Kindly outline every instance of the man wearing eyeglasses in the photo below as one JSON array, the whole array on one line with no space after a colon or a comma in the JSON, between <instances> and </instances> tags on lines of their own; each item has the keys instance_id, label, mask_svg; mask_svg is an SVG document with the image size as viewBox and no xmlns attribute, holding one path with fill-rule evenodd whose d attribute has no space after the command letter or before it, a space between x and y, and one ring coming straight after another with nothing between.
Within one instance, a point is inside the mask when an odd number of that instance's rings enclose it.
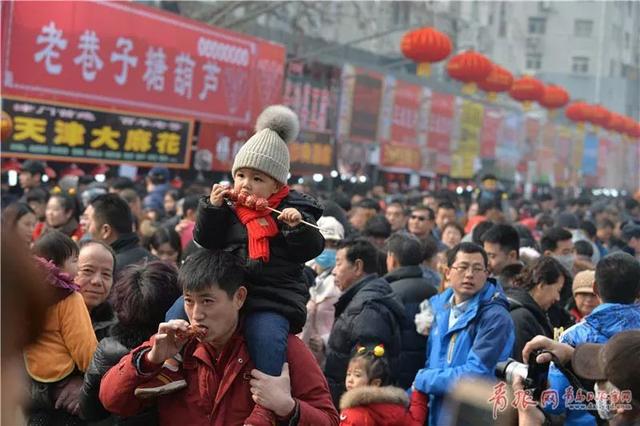
<instances>
[{"instance_id":1,"label":"man wearing eyeglasses","mask_svg":"<svg viewBox=\"0 0 640 426\"><path fill-rule=\"evenodd\" d=\"M506 360L511 354L515 338L514 326L509 313L509 304L500 286L488 278L487 263L487 256L483 248L473 243L459 243L448 252L445 279L451 284L447 290L429 299L430 304L435 316L429 332L427 365L418 372L413 385L415 389L430 395L429 412L429 424L448 424L446 411L441 408L445 396L459 379L471 376L482 376L490 380L495 380L494 371L497 362Z\"/></svg>"}]
</instances>

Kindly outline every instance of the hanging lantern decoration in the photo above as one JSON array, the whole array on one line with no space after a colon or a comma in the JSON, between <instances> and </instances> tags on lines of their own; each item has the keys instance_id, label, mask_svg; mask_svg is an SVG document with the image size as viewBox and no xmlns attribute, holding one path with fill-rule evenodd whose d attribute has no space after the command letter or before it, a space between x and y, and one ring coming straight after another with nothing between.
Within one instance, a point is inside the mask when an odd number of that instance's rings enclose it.
<instances>
[{"instance_id":1,"label":"hanging lantern decoration","mask_svg":"<svg viewBox=\"0 0 640 426\"><path fill-rule=\"evenodd\" d=\"M570 98L568 93L565 89L560 86L551 84L544 87L543 96L537 101L540 105L549 110L553 110L562 108L568 104Z\"/></svg>"},{"instance_id":2,"label":"hanging lantern decoration","mask_svg":"<svg viewBox=\"0 0 640 426\"><path fill-rule=\"evenodd\" d=\"M608 121L604 127L608 130L614 132L621 134L624 134L626 130L626 125L624 117L620 114L611 111Z\"/></svg>"},{"instance_id":3,"label":"hanging lantern decoration","mask_svg":"<svg viewBox=\"0 0 640 426\"><path fill-rule=\"evenodd\" d=\"M60 173L61 177L70 176L78 177L86 175L85 174L85 173L77 164L73 163L68 167L66 168Z\"/></svg>"},{"instance_id":4,"label":"hanging lantern decoration","mask_svg":"<svg viewBox=\"0 0 640 426\"><path fill-rule=\"evenodd\" d=\"M536 78L528 76L521 77L523 78L515 80L509 92L510 96L514 99L522 103L525 111L530 109L532 102L539 101L542 97L544 93L544 84Z\"/></svg>"},{"instance_id":5,"label":"hanging lantern decoration","mask_svg":"<svg viewBox=\"0 0 640 426\"><path fill-rule=\"evenodd\" d=\"M417 71L417 75L427 77L430 75L430 64L444 60L452 52L452 44L449 37L445 34L431 27L426 27L407 32L404 36L401 42L401 50L404 56L418 63Z\"/></svg>"},{"instance_id":6,"label":"hanging lantern decoration","mask_svg":"<svg viewBox=\"0 0 640 426\"><path fill-rule=\"evenodd\" d=\"M11 159L2 162L2 165L1 170L4 174L6 172L13 171L19 173L21 170L21 165L20 163L17 159L13 158L9 158Z\"/></svg>"},{"instance_id":7,"label":"hanging lantern decoration","mask_svg":"<svg viewBox=\"0 0 640 426\"><path fill-rule=\"evenodd\" d=\"M463 83L462 93L471 94L475 92L476 88L476 84L486 79L490 73L492 68L492 64L490 60L483 55L473 51L466 51L451 58L447 64L447 71L450 77Z\"/></svg>"},{"instance_id":8,"label":"hanging lantern decoration","mask_svg":"<svg viewBox=\"0 0 640 426\"><path fill-rule=\"evenodd\" d=\"M640 139L640 124L639 122L635 122L629 133L629 136L636 139Z\"/></svg>"},{"instance_id":9,"label":"hanging lantern decoration","mask_svg":"<svg viewBox=\"0 0 640 426\"><path fill-rule=\"evenodd\" d=\"M588 115L588 110L589 106L586 102L578 101L572 103L566 107L565 112L565 116L570 120L576 123L580 127L584 127L584 122L587 121Z\"/></svg>"},{"instance_id":10,"label":"hanging lantern decoration","mask_svg":"<svg viewBox=\"0 0 640 426\"><path fill-rule=\"evenodd\" d=\"M478 87L487 93L487 98L491 101L495 101L497 98L497 93L508 91L511 87L514 79L512 74L506 69L496 64L493 64L489 75L482 81L478 83Z\"/></svg>"},{"instance_id":11,"label":"hanging lantern decoration","mask_svg":"<svg viewBox=\"0 0 640 426\"><path fill-rule=\"evenodd\" d=\"M633 137L634 131L635 125L636 127L636 122L631 118L627 116L622 116L624 124L624 128L623 133L624 134L630 137Z\"/></svg>"},{"instance_id":12,"label":"hanging lantern decoration","mask_svg":"<svg viewBox=\"0 0 640 426\"><path fill-rule=\"evenodd\" d=\"M1 117L1 130L0 139L3 141L7 140L11 136L13 129L13 122L9 114L2 110Z\"/></svg>"},{"instance_id":13,"label":"hanging lantern decoration","mask_svg":"<svg viewBox=\"0 0 640 426\"><path fill-rule=\"evenodd\" d=\"M588 121L593 124L595 128L605 127L608 123L611 115L610 111L600 105L590 105Z\"/></svg>"}]
</instances>

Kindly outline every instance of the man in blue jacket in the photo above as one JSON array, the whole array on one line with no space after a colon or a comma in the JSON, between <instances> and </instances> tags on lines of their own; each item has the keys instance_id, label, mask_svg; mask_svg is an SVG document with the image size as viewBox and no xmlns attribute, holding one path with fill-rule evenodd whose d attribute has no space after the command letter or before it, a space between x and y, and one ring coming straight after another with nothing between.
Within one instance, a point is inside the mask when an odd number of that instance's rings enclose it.
<instances>
[{"instance_id":1,"label":"man in blue jacket","mask_svg":"<svg viewBox=\"0 0 640 426\"><path fill-rule=\"evenodd\" d=\"M427 351L428 357L426 367L419 371L414 382L415 389L430 395L429 414L429 425L447 424L447 415L441 408L445 396L459 379L471 376L482 376L490 379L495 377L494 370L497 363L506 360L511 354L515 338L514 327L508 308L509 304L500 286L493 281L487 279L487 256L483 248L473 243L460 243L448 252L447 265L444 278L450 283L450 287L442 293L431 298L430 303L435 316L429 335Z\"/></svg>"},{"instance_id":2,"label":"man in blue jacket","mask_svg":"<svg viewBox=\"0 0 640 426\"><path fill-rule=\"evenodd\" d=\"M604 344L614 335L623 331L640 328L640 306L636 302L640 296L640 263L631 255L621 252L616 252L601 259L596 266L594 289L603 302L579 323L566 330L560 337L560 342L568 344L574 347L587 343ZM557 407L545 407L545 411L555 414L566 414L565 425L596 425L596 420L594 416L585 410L567 409L566 404L572 401L567 401L563 398L565 391L570 385L565 376L552 364L550 368L549 377L550 389L557 391L559 403Z\"/></svg>"}]
</instances>

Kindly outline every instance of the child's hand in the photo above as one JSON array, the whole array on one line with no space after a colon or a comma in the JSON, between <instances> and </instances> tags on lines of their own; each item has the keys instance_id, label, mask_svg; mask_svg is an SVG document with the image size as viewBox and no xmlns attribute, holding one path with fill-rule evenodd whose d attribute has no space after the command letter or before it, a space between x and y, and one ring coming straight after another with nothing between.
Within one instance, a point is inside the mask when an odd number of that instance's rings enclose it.
<instances>
[{"instance_id":1,"label":"child's hand","mask_svg":"<svg viewBox=\"0 0 640 426\"><path fill-rule=\"evenodd\" d=\"M301 223L302 219L302 215L297 209L293 208L285 208L282 212L277 219L282 221L291 227L296 227Z\"/></svg>"},{"instance_id":2,"label":"child's hand","mask_svg":"<svg viewBox=\"0 0 640 426\"><path fill-rule=\"evenodd\" d=\"M219 184L214 184L211 191L209 200L211 205L217 207L221 207L224 201L224 197L229 189L227 186L223 186Z\"/></svg>"}]
</instances>

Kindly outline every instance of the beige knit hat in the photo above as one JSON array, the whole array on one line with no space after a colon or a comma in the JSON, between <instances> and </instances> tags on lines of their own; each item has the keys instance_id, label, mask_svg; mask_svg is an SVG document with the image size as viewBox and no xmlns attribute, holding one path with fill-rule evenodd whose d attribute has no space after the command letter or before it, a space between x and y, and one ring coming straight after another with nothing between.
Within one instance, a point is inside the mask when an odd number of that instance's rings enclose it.
<instances>
[{"instance_id":1,"label":"beige knit hat","mask_svg":"<svg viewBox=\"0 0 640 426\"><path fill-rule=\"evenodd\" d=\"M266 108L259 116L256 123L256 133L241 147L236 156L232 168L232 176L241 168L251 168L267 174L282 184L286 184L288 177L290 166L289 152L286 144L293 141L297 137L299 130L299 122L296 113L287 107L280 105L273 105Z\"/></svg>"},{"instance_id":2,"label":"beige knit hat","mask_svg":"<svg viewBox=\"0 0 640 426\"><path fill-rule=\"evenodd\" d=\"M582 271L575 275L573 282L572 291L574 295L578 293L590 293L595 294L593 287L595 280L595 271L591 270Z\"/></svg>"}]
</instances>

